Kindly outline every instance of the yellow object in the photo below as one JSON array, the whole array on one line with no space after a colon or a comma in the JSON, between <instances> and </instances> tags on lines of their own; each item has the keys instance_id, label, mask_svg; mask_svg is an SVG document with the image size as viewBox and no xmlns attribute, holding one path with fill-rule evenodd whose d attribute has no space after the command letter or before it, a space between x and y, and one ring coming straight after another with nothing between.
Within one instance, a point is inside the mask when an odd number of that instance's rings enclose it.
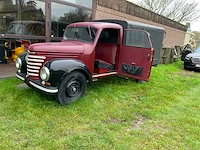
<instances>
[{"instance_id":1,"label":"yellow object","mask_svg":"<svg viewBox=\"0 0 200 150\"><path fill-rule=\"evenodd\" d=\"M8 42L5 42L5 48L8 48Z\"/></svg>"},{"instance_id":2,"label":"yellow object","mask_svg":"<svg viewBox=\"0 0 200 150\"><path fill-rule=\"evenodd\" d=\"M15 63L17 61L15 60L19 57L17 55L13 54L12 55L12 59Z\"/></svg>"},{"instance_id":3,"label":"yellow object","mask_svg":"<svg viewBox=\"0 0 200 150\"><path fill-rule=\"evenodd\" d=\"M25 47L22 43L21 46L22 47L19 47L15 48L14 53L12 55L12 60L15 62L18 57L24 52L25 52Z\"/></svg>"}]
</instances>

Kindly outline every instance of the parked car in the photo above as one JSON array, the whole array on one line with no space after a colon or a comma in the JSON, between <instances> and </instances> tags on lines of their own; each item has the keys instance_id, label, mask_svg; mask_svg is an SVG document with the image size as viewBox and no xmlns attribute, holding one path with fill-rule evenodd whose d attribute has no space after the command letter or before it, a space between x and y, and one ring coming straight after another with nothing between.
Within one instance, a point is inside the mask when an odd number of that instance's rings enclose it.
<instances>
[{"instance_id":1,"label":"parked car","mask_svg":"<svg viewBox=\"0 0 200 150\"><path fill-rule=\"evenodd\" d=\"M10 23L7 30L5 34L26 35L35 36L44 36L45 34L45 23L40 21L12 21L14 22L10 22ZM31 43L38 42L44 42L44 40L32 39L16 39L12 38L14 39L6 39L6 43L8 43L8 49L7 47L8 56L12 56L12 60L15 62L17 58L21 53L25 51L25 48L29 48L28 47Z\"/></svg>"},{"instance_id":2,"label":"parked car","mask_svg":"<svg viewBox=\"0 0 200 150\"><path fill-rule=\"evenodd\" d=\"M6 34L16 34L23 35L40 36L45 36L45 22L43 21L14 21L9 24ZM51 21L52 24L50 25L52 26L51 35L53 37L62 37L63 34L66 27L69 23L63 22L61 22Z\"/></svg>"},{"instance_id":3,"label":"parked car","mask_svg":"<svg viewBox=\"0 0 200 150\"><path fill-rule=\"evenodd\" d=\"M10 23L8 29L6 33L9 34L14 34L27 35L31 35L44 36L45 34L45 23L40 21L14 21Z\"/></svg>"},{"instance_id":4,"label":"parked car","mask_svg":"<svg viewBox=\"0 0 200 150\"><path fill-rule=\"evenodd\" d=\"M26 20L28 21L14 21L9 24L6 34L15 34L22 35L39 36L45 36L45 22L43 21L32 21ZM8 40L7 38L8 45L10 45L10 49L7 51L11 52L9 54L10 57L12 54L12 58L14 62L15 62L17 58L21 53L25 51L25 48L29 48L27 47L32 43L44 42L44 40L34 39L27 40L25 39L10 39ZM69 23L65 23L52 21L52 25L51 36L54 37L62 37L63 34L66 27Z\"/></svg>"},{"instance_id":5,"label":"parked car","mask_svg":"<svg viewBox=\"0 0 200 150\"><path fill-rule=\"evenodd\" d=\"M152 46L150 35L147 31L135 28L136 29L129 29L123 28L123 26L117 23L101 22L79 22L77 23L73 23L67 26L61 42L38 43L32 44L28 47L28 51L24 53L17 58L16 65L17 69L16 76L23 81L29 86L50 94L55 94L57 99L62 105L69 104L80 98L86 93L87 83L97 79L115 75L122 75L139 80L149 81L154 55L154 49ZM160 31L155 33L160 34ZM151 35L156 37L156 34ZM163 31L164 29L158 28ZM142 27L145 24L141 24ZM157 29L156 25L154 28ZM134 23L132 23L133 27Z\"/></svg>"},{"instance_id":6,"label":"parked car","mask_svg":"<svg viewBox=\"0 0 200 150\"><path fill-rule=\"evenodd\" d=\"M184 68L187 69L195 69L200 70L200 47L196 49L194 53L190 53L185 56L184 63Z\"/></svg>"}]
</instances>

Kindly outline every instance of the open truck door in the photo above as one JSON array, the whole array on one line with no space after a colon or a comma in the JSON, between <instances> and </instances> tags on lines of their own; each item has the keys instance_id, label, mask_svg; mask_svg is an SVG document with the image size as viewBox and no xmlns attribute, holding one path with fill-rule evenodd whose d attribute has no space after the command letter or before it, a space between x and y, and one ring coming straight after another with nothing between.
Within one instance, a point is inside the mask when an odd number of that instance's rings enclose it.
<instances>
[{"instance_id":1,"label":"open truck door","mask_svg":"<svg viewBox=\"0 0 200 150\"><path fill-rule=\"evenodd\" d=\"M125 29L124 31L123 40L123 44L121 48L118 56L117 69L118 74L119 74L133 78L140 80L148 81L149 80L152 66L154 53L154 49L152 48L152 44L150 38L150 34L147 32L143 30L133 29Z\"/></svg>"}]
</instances>

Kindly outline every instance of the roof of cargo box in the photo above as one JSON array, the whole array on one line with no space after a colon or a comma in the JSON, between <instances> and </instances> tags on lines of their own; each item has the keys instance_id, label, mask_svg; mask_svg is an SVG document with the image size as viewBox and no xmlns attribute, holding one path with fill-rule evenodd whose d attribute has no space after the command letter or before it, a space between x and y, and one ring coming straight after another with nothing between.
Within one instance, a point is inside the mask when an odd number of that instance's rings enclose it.
<instances>
[{"instance_id":1,"label":"roof of cargo box","mask_svg":"<svg viewBox=\"0 0 200 150\"><path fill-rule=\"evenodd\" d=\"M122 26L120 24L114 23L116 24L109 22L96 21L92 21L91 23L90 21L90 25L93 25L95 28L95 26L99 28L104 28L105 26L109 28L120 28L121 30ZM75 22L77 23L72 23L68 25L68 27L76 25L84 26L88 26L88 22Z\"/></svg>"},{"instance_id":2,"label":"roof of cargo box","mask_svg":"<svg viewBox=\"0 0 200 150\"><path fill-rule=\"evenodd\" d=\"M161 30L165 31L166 30L162 27L151 25L143 23L131 21L121 20L108 19L104 19L102 20L93 20L96 22L107 22L120 24L124 29L132 29L136 28L143 29L150 29Z\"/></svg>"}]
</instances>

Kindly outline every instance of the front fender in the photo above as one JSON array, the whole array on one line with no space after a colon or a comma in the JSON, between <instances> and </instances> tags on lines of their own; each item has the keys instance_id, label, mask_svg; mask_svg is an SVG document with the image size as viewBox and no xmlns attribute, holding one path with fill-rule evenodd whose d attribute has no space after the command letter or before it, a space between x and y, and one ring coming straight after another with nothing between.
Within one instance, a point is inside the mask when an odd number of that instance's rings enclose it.
<instances>
[{"instance_id":1,"label":"front fender","mask_svg":"<svg viewBox=\"0 0 200 150\"><path fill-rule=\"evenodd\" d=\"M21 70L21 73L27 73L27 66L26 57L28 54L28 52L26 52L22 53L19 57L22 61L22 66L20 70Z\"/></svg>"},{"instance_id":2,"label":"front fender","mask_svg":"<svg viewBox=\"0 0 200 150\"><path fill-rule=\"evenodd\" d=\"M88 67L84 63L79 60L73 59L61 59L57 60L51 60L47 62L44 66L48 67L50 71L50 77L49 81L51 84L51 86L59 86L64 77L73 71L77 70L81 72L85 75L86 79L90 82L92 81L92 77Z\"/></svg>"}]
</instances>

